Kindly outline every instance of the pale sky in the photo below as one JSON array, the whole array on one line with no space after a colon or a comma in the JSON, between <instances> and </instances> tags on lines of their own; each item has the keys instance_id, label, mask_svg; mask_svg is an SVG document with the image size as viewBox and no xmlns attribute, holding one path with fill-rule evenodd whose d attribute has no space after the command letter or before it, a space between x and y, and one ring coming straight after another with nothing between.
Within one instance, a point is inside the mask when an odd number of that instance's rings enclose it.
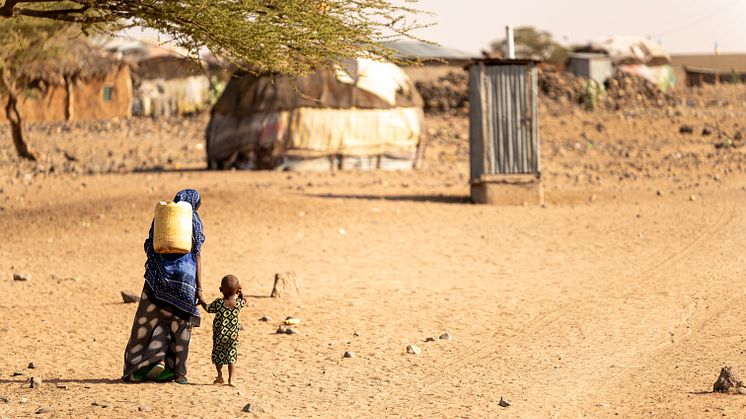
<instances>
[{"instance_id":1,"label":"pale sky","mask_svg":"<svg viewBox=\"0 0 746 419\"><path fill-rule=\"evenodd\" d=\"M716 43L722 53L735 52L746 53L746 0L513 0L509 1L487 0L420 0L413 7L435 13L433 17L423 16L418 20L436 22L436 26L419 31L417 35L443 45L475 53L487 48L492 40L503 38L505 25L522 26L532 26L549 31L563 44L585 43L610 35L637 35L647 37L660 43L669 53L696 52L712 53Z\"/></svg>"}]
</instances>

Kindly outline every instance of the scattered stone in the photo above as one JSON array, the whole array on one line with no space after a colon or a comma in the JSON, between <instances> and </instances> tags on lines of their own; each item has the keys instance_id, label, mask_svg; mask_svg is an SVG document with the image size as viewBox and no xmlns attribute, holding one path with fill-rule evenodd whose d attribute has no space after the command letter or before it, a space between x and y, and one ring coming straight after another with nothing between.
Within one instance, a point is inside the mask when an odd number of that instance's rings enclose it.
<instances>
[{"instance_id":1,"label":"scattered stone","mask_svg":"<svg viewBox=\"0 0 746 419\"><path fill-rule=\"evenodd\" d=\"M43 384L43 380L41 378L37 377L31 377L29 381L30 383L30 388L39 388Z\"/></svg>"},{"instance_id":2,"label":"scattered stone","mask_svg":"<svg viewBox=\"0 0 746 419\"><path fill-rule=\"evenodd\" d=\"M8 403L11 401L8 398L0 396L0 403Z\"/></svg>"},{"instance_id":3,"label":"scattered stone","mask_svg":"<svg viewBox=\"0 0 746 419\"><path fill-rule=\"evenodd\" d=\"M273 288L269 297L282 299L285 298L296 298L300 297L300 291L297 279L294 272L287 272L283 273L276 273L275 276Z\"/></svg>"},{"instance_id":4,"label":"scattered stone","mask_svg":"<svg viewBox=\"0 0 746 419\"><path fill-rule=\"evenodd\" d=\"M684 134L689 134L693 133L693 127L685 124L685 125L680 126L679 131L679 133Z\"/></svg>"},{"instance_id":5,"label":"scattered stone","mask_svg":"<svg viewBox=\"0 0 746 419\"><path fill-rule=\"evenodd\" d=\"M27 368L30 369L34 369L35 367L34 363L32 362L29 363Z\"/></svg>"},{"instance_id":6,"label":"scattered stone","mask_svg":"<svg viewBox=\"0 0 746 419\"><path fill-rule=\"evenodd\" d=\"M510 403L505 399L501 396L499 403L498 401L499 406L504 407L509 407L510 405Z\"/></svg>"},{"instance_id":7,"label":"scattered stone","mask_svg":"<svg viewBox=\"0 0 746 419\"><path fill-rule=\"evenodd\" d=\"M266 411L259 406L255 404L249 403L243 407L242 411L248 413L263 413Z\"/></svg>"},{"instance_id":8,"label":"scattered stone","mask_svg":"<svg viewBox=\"0 0 746 419\"><path fill-rule=\"evenodd\" d=\"M439 340L439 338L437 337L427 337L426 339L425 337L425 342L435 342Z\"/></svg>"},{"instance_id":9,"label":"scattered stone","mask_svg":"<svg viewBox=\"0 0 746 419\"><path fill-rule=\"evenodd\" d=\"M353 334L353 336L357 337L361 336L360 332L356 331Z\"/></svg>"},{"instance_id":10,"label":"scattered stone","mask_svg":"<svg viewBox=\"0 0 746 419\"><path fill-rule=\"evenodd\" d=\"M422 351L421 350L418 346L411 344L413 345L408 345L406 349L408 354L420 355Z\"/></svg>"},{"instance_id":11,"label":"scattered stone","mask_svg":"<svg viewBox=\"0 0 746 419\"><path fill-rule=\"evenodd\" d=\"M293 335L298 333L292 328L289 327L285 329L285 334L289 335Z\"/></svg>"},{"instance_id":12,"label":"scattered stone","mask_svg":"<svg viewBox=\"0 0 746 419\"><path fill-rule=\"evenodd\" d=\"M696 200L696 196L694 195L690 195L689 198L690 201L694 201Z\"/></svg>"},{"instance_id":13,"label":"scattered stone","mask_svg":"<svg viewBox=\"0 0 746 419\"><path fill-rule=\"evenodd\" d=\"M451 340L451 337L449 333L447 332L444 333L439 336L440 341L441 340L445 340L447 341Z\"/></svg>"},{"instance_id":14,"label":"scattered stone","mask_svg":"<svg viewBox=\"0 0 746 419\"><path fill-rule=\"evenodd\" d=\"M704 127L702 130L702 136L708 136L712 134L712 130L708 127Z\"/></svg>"},{"instance_id":15,"label":"scattered stone","mask_svg":"<svg viewBox=\"0 0 746 419\"><path fill-rule=\"evenodd\" d=\"M730 392L738 392L739 388L743 388L744 387L740 378L737 373L732 367L726 366L721 369L719 376L713 385L713 392L719 392L723 393Z\"/></svg>"},{"instance_id":16,"label":"scattered stone","mask_svg":"<svg viewBox=\"0 0 746 419\"><path fill-rule=\"evenodd\" d=\"M141 296L137 294L129 291L121 291L121 295L122 299L125 304L135 303L139 302Z\"/></svg>"},{"instance_id":17,"label":"scattered stone","mask_svg":"<svg viewBox=\"0 0 746 419\"><path fill-rule=\"evenodd\" d=\"M64 390L68 389L68 386L63 384L58 384L55 386L59 389L63 389Z\"/></svg>"},{"instance_id":18,"label":"scattered stone","mask_svg":"<svg viewBox=\"0 0 746 419\"><path fill-rule=\"evenodd\" d=\"M280 325L276 331L276 334L285 334L287 328L281 325L281 327Z\"/></svg>"},{"instance_id":19,"label":"scattered stone","mask_svg":"<svg viewBox=\"0 0 746 419\"><path fill-rule=\"evenodd\" d=\"M284 324L287 325L295 325L300 324L301 320L292 316L288 316L284 321Z\"/></svg>"},{"instance_id":20,"label":"scattered stone","mask_svg":"<svg viewBox=\"0 0 746 419\"><path fill-rule=\"evenodd\" d=\"M105 403L101 403L94 401L90 404L93 406L97 406L103 408L109 407L107 406L109 405Z\"/></svg>"},{"instance_id":21,"label":"scattered stone","mask_svg":"<svg viewBox=\"0 0 746 419\"><path fill-rule=\"evenodd\" d=\"M21 281L26 282L31 280L32 279L32 275L30 274L18 273L14 273L13 276L14 281Z\"/></svg>"},{"instance_id":22,"label":"scattered stone","mask_svg":"<svg viewBox=\"0 0 746 419\"><path fill-rule=\"evenodd\" d=\"M21 376L24 374L20 372L18 372L16 371L11 374L11 377Z\"/></svg>"},{"instance_id":23,"label":"scattered stone","mask_svg":"<svg viewBox=\"0 0 746 419\"><path fill-rule=\"evenodd\" d=\"M267 316L263 316L258 320L264 322L268 322L272 320L271 317Z\"/></svg>"},{"instance_id":24,"label":"scattered stone","mask_svg":"<svg viewBox=\"0 0 746 419\"><path fill-rule=\"evenodd\" d=\"M663 196L664 194L661 190L657 190L659 191L656 191L656 195L659 196Z\"/></svg>"},{"instance_id":25,"label":"scattered stone","mask_svg":"<svg viewBox=\"0 0 746 419\"><path fill-rule=\"evenodd\" d=\"M245 330L244 329L244 327L242 323L239 323L238 325L238 329L241 331Z\"/></svg>"},{"instance_id":26,"label":"scattered stone","mask_svg":"<svg viewBox=\"0 0 746 419\"><path fill-rule=\"evenodd\" d=\"M151 408L147 406L140 405L139 407L138 405L138 411L143 412L150 412L151 410Z\"/></svg>"},{"instance_id":27,"label":"scattered stone","mask_svg":"<svg viewBox=\"0 0 746 419\"><path fill-rule=\"evenodd\" d=\"M35 414L42 414L54 412L52 408L44 407L39 407L35 412Z\"/></svg>"},{"instance_id":28,"label":"scattered stone","mask_svg":"<svg viewBox=\"0 0 746 419\"><path fill-rule=\"evenodd\" d=\"M345 351L343 355L344 358L352 358L356 357L356 354L353 352L349 351Z\"/></svg>"}]
</instances>

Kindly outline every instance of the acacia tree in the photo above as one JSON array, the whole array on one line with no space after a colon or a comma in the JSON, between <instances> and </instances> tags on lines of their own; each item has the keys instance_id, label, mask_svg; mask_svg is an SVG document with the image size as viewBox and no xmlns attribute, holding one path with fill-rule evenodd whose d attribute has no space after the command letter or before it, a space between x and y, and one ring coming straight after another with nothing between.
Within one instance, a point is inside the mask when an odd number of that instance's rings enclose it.
<instances>
[{"instance_id":1,"label":"acacia tree","mask_svg":"<svg viewBox=\"0 0 746 419\"><path fill-rule=\"evenodd\" d=\"M47 88L54 86L65 86L67 91L65 115L69 121L73 116L73 104L72 85L80 80L85 80L106 75L114 64L113 60L107 58L93 48L83 37L79 28L72 24L23 17L11 20L0 20L0 94L5 97L5 114L10 124L12 140L19 156L31 160L36 160L34 152L25 140L24 119L18 105L20 101L28 91L40 90L43 94Z\"/></svg>"},{"instance_id":2,"label":"acacia tree","mask_svg":"<svg viewBox=\"0 0 746 419\"><path fill-rule=\"evenodd\" d=\"M533 59L540 60L555 64L564 64L569 53L568 49L555 41L550 32L538 30L533 27L520 27L515 29L514 34L515 52L517 58ZM506 44L506 39L493 42L491 46L492 51L501 52L505 50Z\"/></svg>"},{"instance_id":3,"label":"acacia tree","mask_svg":"<svg viewBox=\"0 0 746 419\"><path fill-rule=\"evenodd\" d=\"M396 5L389 0L108 0L73 0L51 1L27 0L6 0L0 8L0 18L32 17L80 24L84 30L101 28L100 24L113 25L117 28L134 27L151 28L170 36L173 42L194 53L204 46L232 64L247 65L256 70L300 74L327 65L333 60L358 57L370 54L392 59L395 53L380 42L398 37L412 37L412 30L423 26L414 19L420 12L408 6L417 0L398 0Z\"/></svg>"},{"instance_id":4,"label":"acacia tree","mask_svg":"<svg viewBox=\"0 0 746 419\"><path fill-rule=\"evenodd\" d=\"M388 0L69 0L48 1L32 0L5 0L0 9L0 74L3 89L7 96L6 114L11 124L12 136L20 157L34 159L33 153L24 141L22 117L17 106L19 94L30 80L22 75L24 66L34 62L52 63L66 55L49 44L60 41L61 28L72 24L86 32L114 32L129 27L141 27L154 29L171 37L172 42L187 49L196 57L200 48L205 47L228 63L257 72L280 72L288 74L302 74L318 68L323 68L345 59L372 55L396 61L394 53L381 42L401 37L413 38L411 31L424 26L414 19L420 12L408 6L417 0L400 0L396 6ZM71 84L68 76L65 85L71 94ZM71 117L72 106L68 106L67 113Z\"/></svg>"}]
</instances>

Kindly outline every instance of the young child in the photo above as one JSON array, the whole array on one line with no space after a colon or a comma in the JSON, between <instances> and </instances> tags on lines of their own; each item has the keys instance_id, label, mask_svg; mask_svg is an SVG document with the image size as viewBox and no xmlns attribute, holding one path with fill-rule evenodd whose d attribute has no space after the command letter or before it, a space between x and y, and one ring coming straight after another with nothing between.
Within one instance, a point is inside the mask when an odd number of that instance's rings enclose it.
<instances>
[{"instance_id":1,"label":"young child","mask_svg":"<svg viewBox=\"0 0 746 419\"><path fill-rule=\"evenodd\" d=\"M208 305L203 303L203 307L207 312L216 314L213 323L213 338L212 361L216 365L217 376L213 384L224 384L222 370L223 365L228 365L228 384L234 387L234 365L237 359L237 351L239 344L238 338L239 334L239 314L245 303L240 283L235 275L227 275L222 278L220 290L224 298L218 298Z\"/></svg>"}]
</instances>

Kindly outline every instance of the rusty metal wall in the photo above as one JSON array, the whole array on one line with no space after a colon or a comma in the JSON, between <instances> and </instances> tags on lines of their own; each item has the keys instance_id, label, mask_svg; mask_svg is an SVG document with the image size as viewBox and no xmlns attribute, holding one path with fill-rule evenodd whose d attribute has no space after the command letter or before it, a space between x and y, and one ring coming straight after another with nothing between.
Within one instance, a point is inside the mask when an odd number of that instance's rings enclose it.
<instances>
[{"instance_id":1,"label":"rusty metal wall","mask_svg":"<svg viewBox=\"0 0 746 419\"><path fill-rule=\"evenodd\" d=\"M512 61L498 63L478 62L470 68L469 94L470 114L470 143L471 181L478 181L483 175L500 174L540 174L538 122L537 117L537 70L534 62Z\"/></svg>"}]
</instances>

